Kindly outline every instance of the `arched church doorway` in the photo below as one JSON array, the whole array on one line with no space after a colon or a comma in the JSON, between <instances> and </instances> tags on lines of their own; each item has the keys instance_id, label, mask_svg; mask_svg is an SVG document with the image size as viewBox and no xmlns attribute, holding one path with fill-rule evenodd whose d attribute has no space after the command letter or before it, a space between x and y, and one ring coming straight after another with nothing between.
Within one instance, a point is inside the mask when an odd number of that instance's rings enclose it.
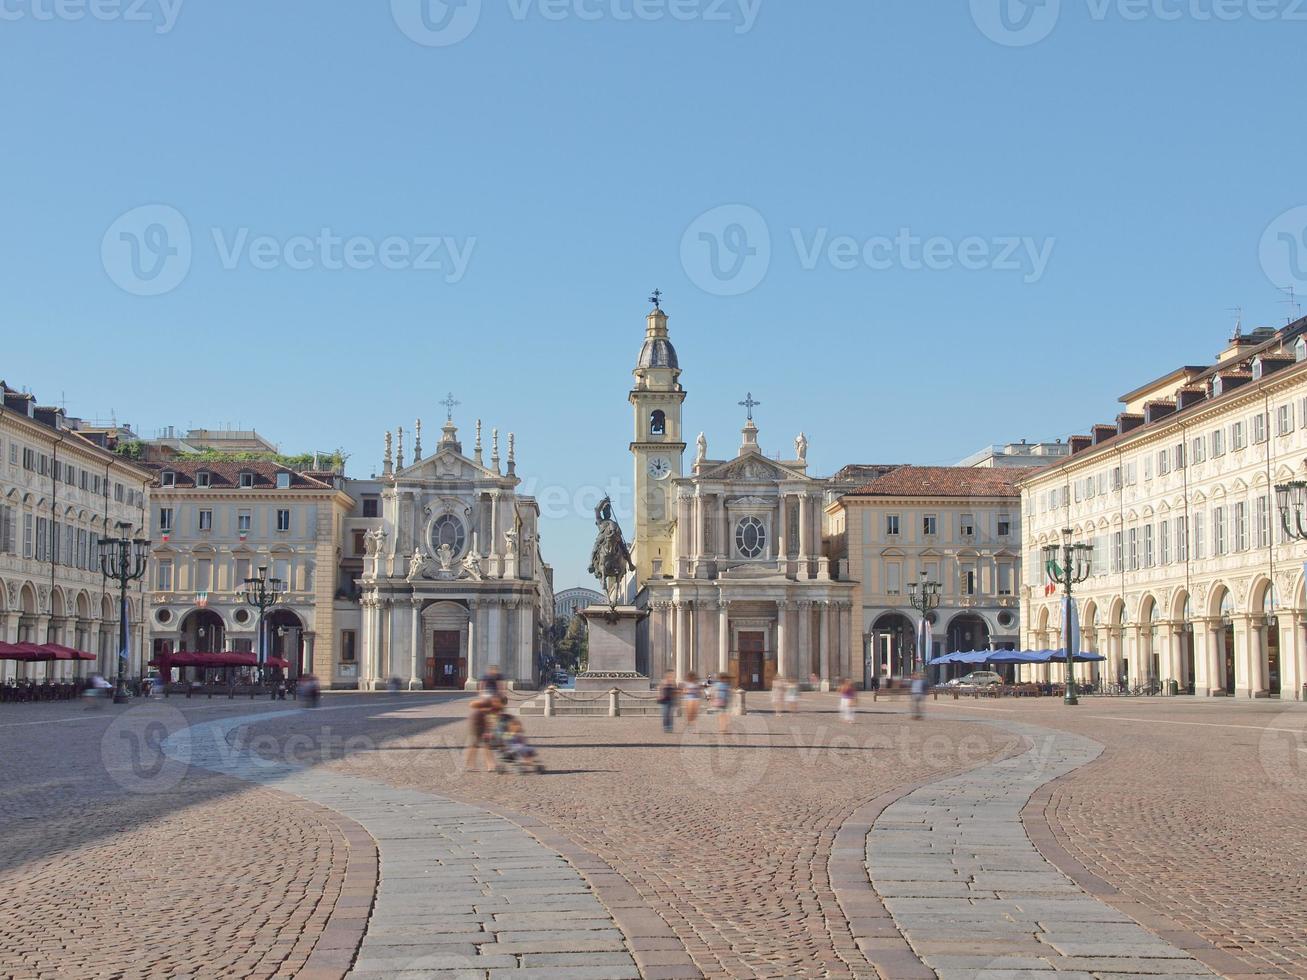
<instances>
[{"instance_id":1,"label":"arched church doorway","mask_svg":"<svg viewBox=\"0 0 1307 980\"><path fill-rule=\"evenodd\" d=\"M424 646L423 683L425 689L446 690L462 689L468 678L469 615L466 606L456 602L442 601L430 604L422 611L422 624L425 641Z\"/></svg>"},{"instance_id":2,"label":"arched church doorway","mask_svg":"<svg viewBox=\"0 0 1307 980\"><path fill-rule=\"evenodd\" d=\"M209 609L194 609L181 622L179 648L184 651L202 652L207 653L225 651L225 625L221 616Z\"/></svg>"}]
</instances>

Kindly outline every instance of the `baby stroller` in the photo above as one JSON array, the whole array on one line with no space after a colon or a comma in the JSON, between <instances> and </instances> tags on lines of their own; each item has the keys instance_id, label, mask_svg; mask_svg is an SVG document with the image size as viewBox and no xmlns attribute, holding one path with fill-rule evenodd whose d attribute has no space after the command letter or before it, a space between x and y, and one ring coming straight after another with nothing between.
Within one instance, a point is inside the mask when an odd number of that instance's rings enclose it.
<instances>
[{"instance_id":1,"label":"baby stroller","mask_svg":"<svg viewBox=\"0 0 1307 980\"><path fill-rule=\"evenodd\" d=\"M489 743L496 759L496 772L502 773L511 771L518 774L535 773L542 773L544 768L535 749L526 739L522 724L517 718L501 713L495 725L488 734Z\"/></svg>"}]
</instances>

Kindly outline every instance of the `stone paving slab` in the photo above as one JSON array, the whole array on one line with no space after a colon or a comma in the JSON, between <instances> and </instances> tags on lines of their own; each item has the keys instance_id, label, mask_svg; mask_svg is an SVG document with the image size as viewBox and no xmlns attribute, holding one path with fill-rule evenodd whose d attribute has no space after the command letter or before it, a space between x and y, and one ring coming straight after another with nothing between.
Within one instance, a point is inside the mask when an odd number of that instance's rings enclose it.
<instances>
[{"instance_id":1,"label":"stone paving slab","mask_svg":"<svg viewBox=\"0 0 1307 980\"><path fill-rule=\"evenodd\" d=\"M289 793L337 811L362 826L376 843L380 864L376 895L342 897L338 910L367 916L367 928L351 973L358 976L435 977L600 977L612 980L640 975L619 927L578 871L515 823L480 808L419 791L398 789L366 778L265 759L240 748L240 729L297 711L224 718L191 726L165 739L164 752L180 761Z\"/></svg>"},{"instance_id":2,"label":"stone paving slab","mask_svg":"<svg viewBox=\"0 0 1307 980\"><path fill-rule=\"evenodd\" d=\"M1013 977L1019 980L1165 976L1212 977L1212 973L1183 949L1148 931L1128 916L1103 904L1047 861L1026 834L1020 814L1037 788L1093 761L1102 751L1101 744L1082 736L1006 721L986 722L1027 739L1032 747L1022 754L920 787L885 807L865 840L865 858L871 883L912 952L939 977L996 978Z\"/></svg>"}]
</instances>

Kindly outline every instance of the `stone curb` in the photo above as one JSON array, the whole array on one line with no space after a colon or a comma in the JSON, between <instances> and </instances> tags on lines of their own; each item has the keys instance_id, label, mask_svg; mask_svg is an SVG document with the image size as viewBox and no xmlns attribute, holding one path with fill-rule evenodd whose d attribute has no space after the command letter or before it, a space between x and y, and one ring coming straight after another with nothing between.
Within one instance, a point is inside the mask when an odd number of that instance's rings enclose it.
<instances>
[{"instance_id":1,"label":"stone curb","mask_svg":"<svg viewBox=\"0 0 1307 980\"><path fill-rule=\"evenodd\" d=\"M1020 815L1028 837L1047 861L1092 896L1135 920L1144 928L1176 946L1221 976L1234 977L1261 975L1256 967L1209 942L1174 920L1125 895L1109 882L1090 871L1059 842L1050 817L1051 800L1055 788L1062 782L1071 780L1080 770L1074 770L1043 785L1034 792Z\"/></svg>"}]
</instances>

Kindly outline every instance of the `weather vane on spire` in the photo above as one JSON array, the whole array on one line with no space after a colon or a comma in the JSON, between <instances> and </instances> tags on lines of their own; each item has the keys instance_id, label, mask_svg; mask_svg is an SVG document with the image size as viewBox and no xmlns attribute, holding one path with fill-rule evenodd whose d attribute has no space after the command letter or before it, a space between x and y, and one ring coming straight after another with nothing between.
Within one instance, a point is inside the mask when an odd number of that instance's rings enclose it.
<instances>
[{"instance_id":1,"label":"weather vane on spire","mask_svg":"<svg viewBox=\"0 0 1307 980\"><path fill-rule=\"evenodd\" d=\"M753 408L760 406L762 403L753 399L752 393L748 392L745 400L738 403L741 407L746 407L747 411L747 417L748 421L753 421Z\"/></svg>"},{"instance_id":2,"label":"weather vane on spire","mask_svg":"<svg viewBox=\"0 0 1307 980\"><path fill-rule=\"evenodd\" d=\"M663 294L661 290L656 288L652 293L649 299L653 304L655 310L661 310L660 301Z\"/></svg>"},{"instance_id":3,"label":"weather vane on spire","mask_svg":"<svg viewBox=\"0 0 1307 980\"><path fill-rule=\"evenodd\" d=\"M447 399L439 403L447 408L447 421L452 421L452 413L454 408L461 404L461 402L455 399L451 391L447 397Z\"/></svg>"}]
</instances>

